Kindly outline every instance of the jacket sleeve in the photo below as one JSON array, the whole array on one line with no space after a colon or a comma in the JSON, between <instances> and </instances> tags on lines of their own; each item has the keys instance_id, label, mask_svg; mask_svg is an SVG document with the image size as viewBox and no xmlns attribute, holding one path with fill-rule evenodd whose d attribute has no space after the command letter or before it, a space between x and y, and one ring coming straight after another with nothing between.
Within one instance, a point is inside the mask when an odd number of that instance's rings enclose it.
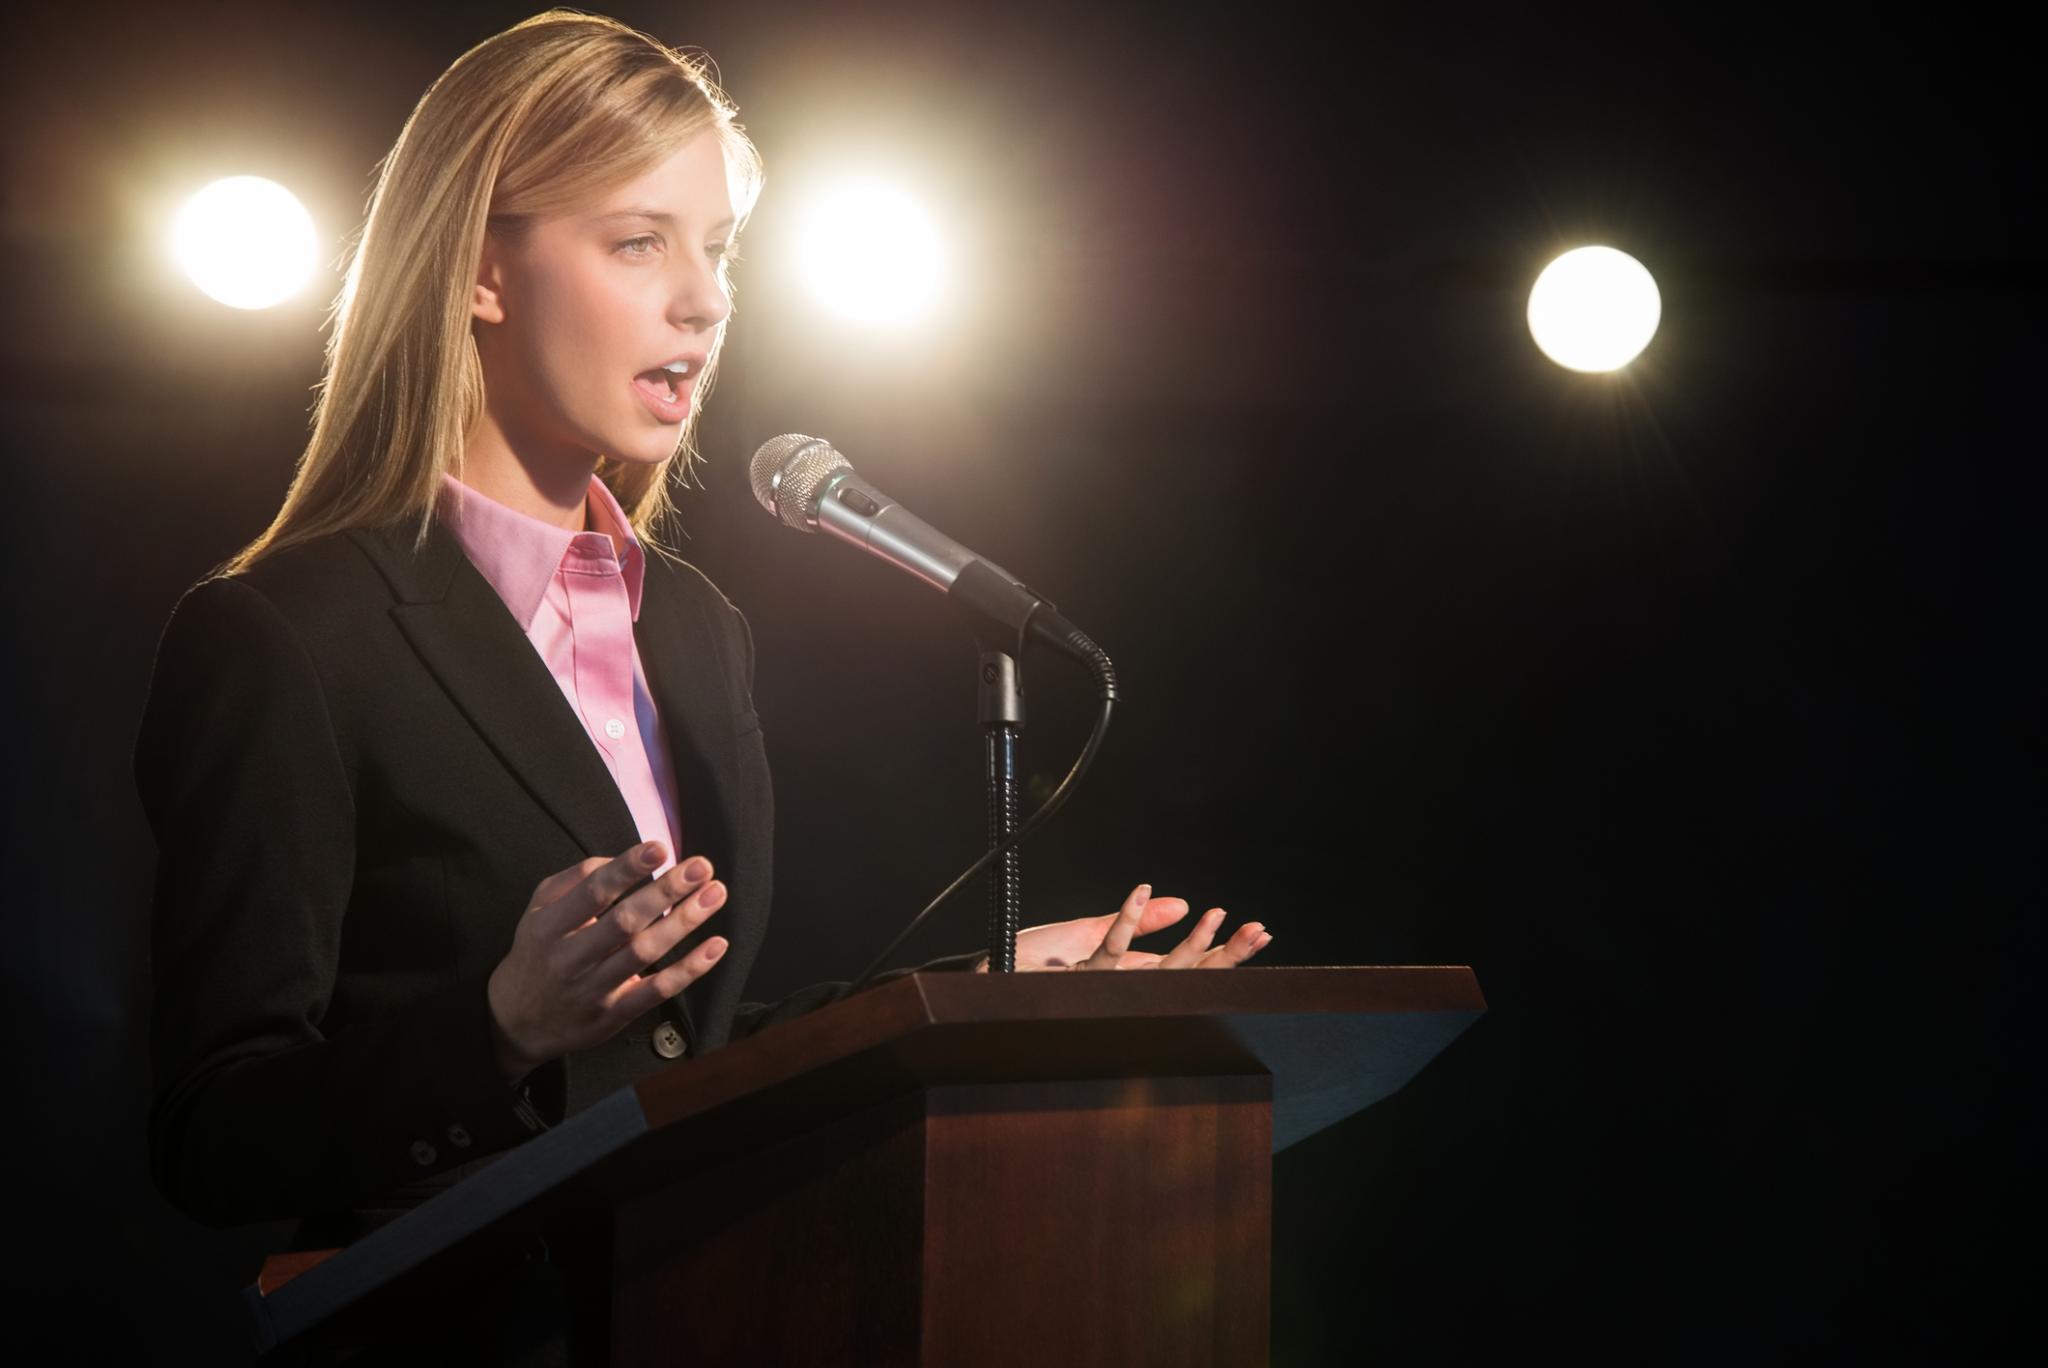
<instances>
[{"instance_id":1,"label":"jacket sleeve","mask_svg":"<svg viewBox=\"0 0 2048 1368\"><path fill-rule=\"evenodd\" d=\"M201 582L182 597L163 633L136 745L134 777L158 846L152 913L152 1097L148 1136L155 1182L176 1205L202 1222L225 1225L342 1210L513 1144L543 1126L524 1094L506 1086L495 1067L484 975L433 985L403 1008L330 1037L321 1029L338 970L357 852L353 788L319 671L288 621L260 590L234 577Z\"/></svg>"}]
</instances>

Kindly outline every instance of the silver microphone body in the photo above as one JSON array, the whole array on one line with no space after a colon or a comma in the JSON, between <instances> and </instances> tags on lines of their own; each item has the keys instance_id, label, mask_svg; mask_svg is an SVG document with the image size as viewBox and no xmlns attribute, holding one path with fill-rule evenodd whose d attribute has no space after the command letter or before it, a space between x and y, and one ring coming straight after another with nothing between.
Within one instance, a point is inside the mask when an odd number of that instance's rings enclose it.
<instances>
[{"instance_id":1,"label":"silver microphone body","mask_svg":"<svg viewBox=\"0 0 2048 1368\"><path fill-rule=\"evenodd\" d=\"M891 497L864 481L828 442L800 434L784 434L762 444L750 462L749 481L759 503L785 525L803 531L823 531L919 578L977 617L1044 641L1089 666L1106 700L1117 696L1113 668L1101 648L1059 613L1057 607L1008 572L987 561L906 511Z\"/></svg>"},{"instance_id":2,"label":"silver microphone body","mask_svg":"<svg viewBox=\"0 0 2048 1368\"><path fill-rule=\"evenodd\" d=\"M1014 583L1015 577L991 564L922 521L847 467L827 478L811 511L818 529L892 563L942 591L950 591L962 571L977 559Z\"/></svg>"},{"instance_id":3,"label":"silver microphone body","mask_svg":"<svg viewBox=\"0 0 2048 1368\"><path fill-rule=\"evenodd\" d=\"M761 445L751 464L749 478L762 505L786 525L807 531L822 531L897 566L943 592L951 592L962 571L977 561L1013 585L1021 582L907 511L900 503L859 476L843 456L822 439L787 433Z\"/></svg>"}]
</instances>

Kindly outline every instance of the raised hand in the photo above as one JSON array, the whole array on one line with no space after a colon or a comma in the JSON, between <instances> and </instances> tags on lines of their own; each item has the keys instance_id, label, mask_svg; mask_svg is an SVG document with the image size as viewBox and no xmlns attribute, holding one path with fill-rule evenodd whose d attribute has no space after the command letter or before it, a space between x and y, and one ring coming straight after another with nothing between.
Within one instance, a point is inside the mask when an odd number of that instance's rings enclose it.
<instances>
[{"instance_id":1,"label":"raised hand","mask_svg":"<svg viewBox=\"0 0 2048 1368\"><path fill-rule=\"evenodd\" d=\"M706 973L729 946L725 937L709 937L687 955L654 975L640 976L725 902L726 887L712 878L711 862L700 856L681 861L658 878L636 888L666 858L662 844L654 841L611 859L593 857L542 880L515 930L512 949L489 977L488 996L500 1071L511 1085L553 1058L604 1043L637 1017Z\"/></svg>"}]
</instances>

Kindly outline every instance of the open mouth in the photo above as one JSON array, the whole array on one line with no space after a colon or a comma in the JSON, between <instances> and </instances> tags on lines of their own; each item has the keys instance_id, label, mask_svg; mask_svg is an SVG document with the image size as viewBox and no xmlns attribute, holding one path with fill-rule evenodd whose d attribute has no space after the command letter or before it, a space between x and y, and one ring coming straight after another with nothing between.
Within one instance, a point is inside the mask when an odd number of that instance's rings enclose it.
<instances>
[{"instance_id":1,"label":"open mouth","mask_svg":"<svg viewBox=\"0 0 2048 1368\"><path fill-rule=\"evenodd\" d=\"M665 368L657 367L639 373L635 378L635 382L653 396L666 402L673 403L679 400L684 377Z\"/></svg>"},{"instance_id":2,"label":"open mouth","mask_svg":"<svg viewBox=\"0 0 2048 1368\"><path fill-rule=\"evenodd\" d=\"M673 358L659 366L643 370L634 376L633 383L659 422L673 425L686 420L692 407L692 391L708 363L708 355L692 353Z\"/></svg>"}]
</instances>

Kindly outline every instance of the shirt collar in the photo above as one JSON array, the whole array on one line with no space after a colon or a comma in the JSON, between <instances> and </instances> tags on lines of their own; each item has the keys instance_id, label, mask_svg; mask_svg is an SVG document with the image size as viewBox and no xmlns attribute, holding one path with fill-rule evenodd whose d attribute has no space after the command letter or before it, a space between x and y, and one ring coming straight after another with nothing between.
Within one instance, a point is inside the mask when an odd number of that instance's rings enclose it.
<instances>
[{"instance_id":1,"label":"shirt collar","mask_svg":"<svg viewBox=\"0 0 2048 1368\"><path fill-rule=\"evenodd\" d=\"M616 559L624 578L632 620L638 622L644 577L644 553L624 511L604 482L592 473L586 506L588 531L578 532L550 524L497 502L445 473L436 512L455 536L470 560L492 585L524 631L529 630L551 582L571 551L599 562ZM613 536L624 548L615 554Z\"/></svg>"}]
</instances>

